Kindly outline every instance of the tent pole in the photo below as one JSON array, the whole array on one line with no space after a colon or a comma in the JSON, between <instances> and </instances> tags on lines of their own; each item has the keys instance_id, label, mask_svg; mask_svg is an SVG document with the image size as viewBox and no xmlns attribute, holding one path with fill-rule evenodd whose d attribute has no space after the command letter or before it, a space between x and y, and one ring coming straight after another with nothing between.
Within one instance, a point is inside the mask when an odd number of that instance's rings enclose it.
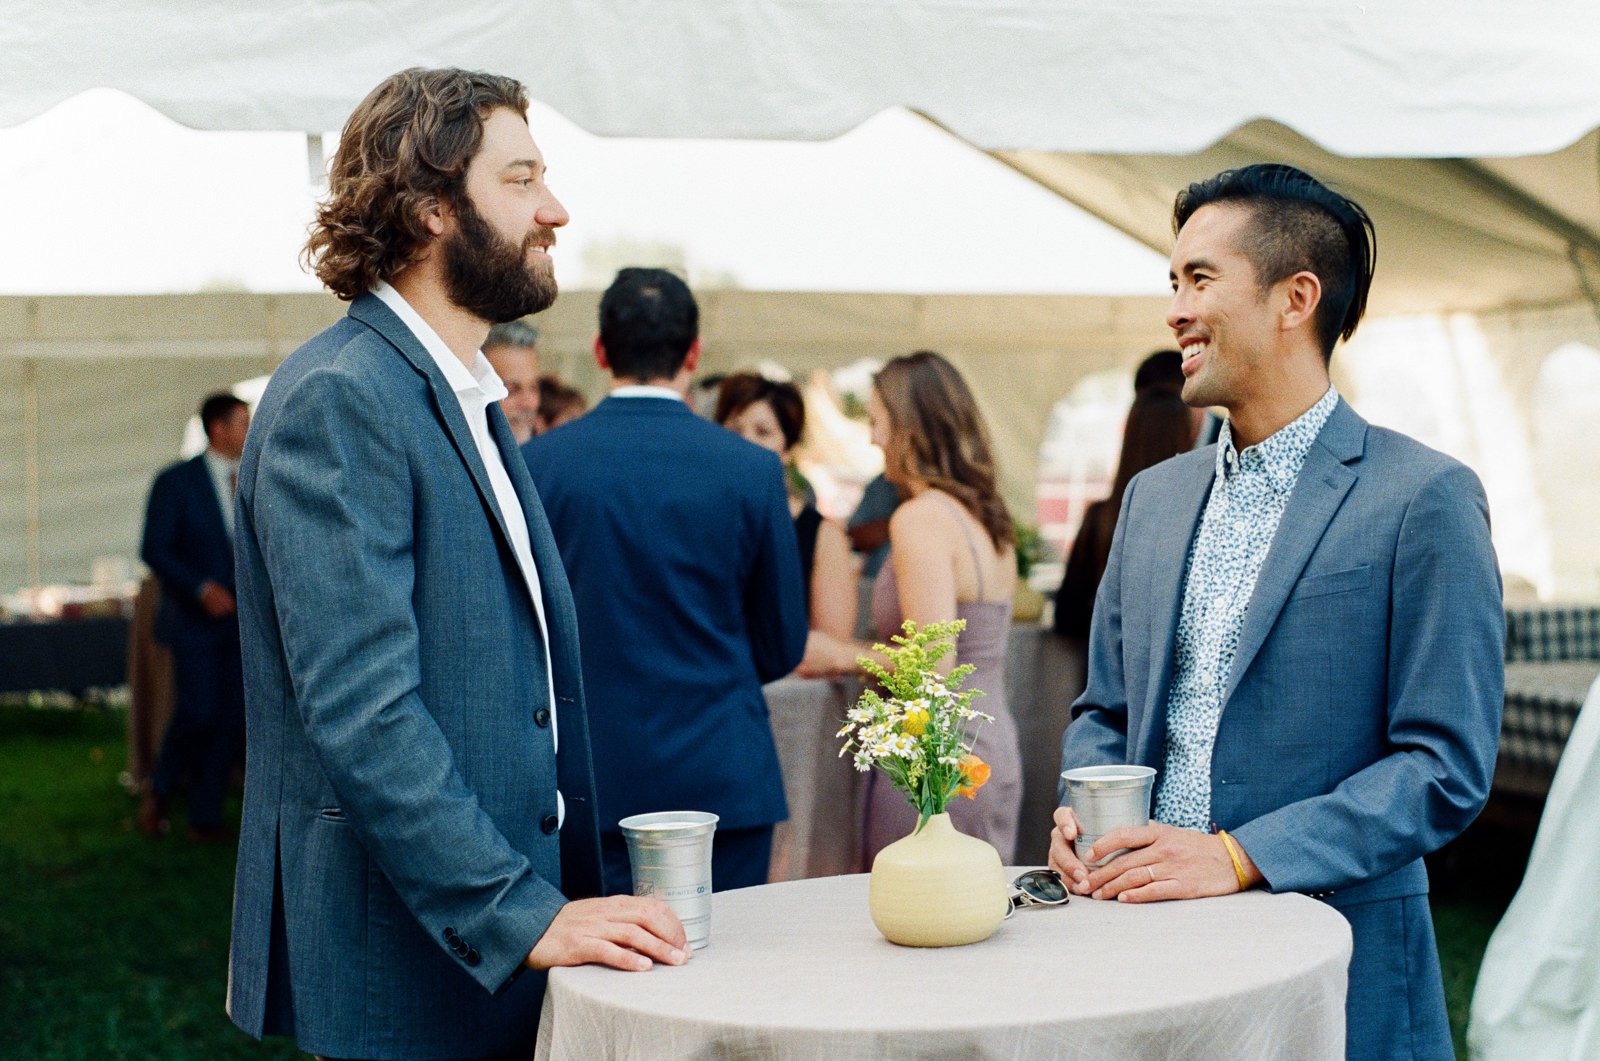
<instances>
[{"instance_id":1,"label":"tent pole","mask_svg":"<svg viewBox=\"0 0 1600 1061\"><path fill-rule=\"evenodd\" d=\"M31 358L23 362L24 396L24 497L26 528L26 555L27 581L36 597L42 587L41 564L41 539L39 444L39 420L37 362Z\"/></svg>"}]
</instances>

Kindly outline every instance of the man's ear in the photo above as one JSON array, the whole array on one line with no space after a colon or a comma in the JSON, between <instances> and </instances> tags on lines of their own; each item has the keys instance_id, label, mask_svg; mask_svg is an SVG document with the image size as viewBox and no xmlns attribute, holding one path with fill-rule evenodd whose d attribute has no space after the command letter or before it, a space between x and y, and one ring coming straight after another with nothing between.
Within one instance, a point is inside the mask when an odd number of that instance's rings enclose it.
<instances>
[{"instance_id":1,"label":"man's ear","mask_svg":"<svg viewBox=\"0 0 1600 1061\"><path fill-rule=\"evenodd\" d=\"M697 370L701 352L701 340L697 337L692 343L686 355L682 367L684 371L691 373Z\"/></svg>"},{"instance_id":2,"label":"man's ear","mask_svg":"<svg viewBox=\"0 0 1600 1061\"><path fill-rule=\"evenodd\" d=\"M599 336L596 336L593 342L593 353L598 367L604 372L610 373L611 369L603 344Z\"/></svg>"},{"instance_id":3,"label":"man's ear","mask_svg":"<svg viewBox=\"0 0 1600 1061\"><path fill-rule=\"evenodd\" d=\"M446 227L445 217L449 210L449 205L437 197L432 197L422 209L422 218L424 226L432 236L436 238L444 235Z\"/></svg>"},{"instance_id":4,"label":"man's ear","mask_svg":"<svg viewBox=\"0 0 1600 1061\"><path fill-rule=\"evenodd\" d=\"M1279 286L1283 294L1284 300L1280 323L1282 331L1293 331L1309 323L1314 324L1314 318L1322 296L1320 279L1311 271L1301 271L1281 282Z\"/></svg>"}]
</instances>

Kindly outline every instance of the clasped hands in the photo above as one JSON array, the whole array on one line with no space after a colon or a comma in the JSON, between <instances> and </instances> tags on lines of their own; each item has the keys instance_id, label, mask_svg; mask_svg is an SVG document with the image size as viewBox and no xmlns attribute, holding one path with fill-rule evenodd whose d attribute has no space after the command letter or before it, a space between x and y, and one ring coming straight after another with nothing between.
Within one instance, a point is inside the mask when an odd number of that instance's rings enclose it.
<instances>
[{"instance_id":1,"label":"clasped hands","mask_svg":"<svg viewBox=\"0 0 1600 1061\"><path fill-rule=\"evenodd\" d=\"M1059 873L1075 894L1134 903L1224 895L1242 890L1225 842L1220 836L1159 824L1114 830L1099 839L1089 854L1093 862L1118 849L1128 849L1099 869L1092 869L1076 856L1074 844L1080 829L1071 808L1063 806L1055 811L1048 865ZM1240 847L1241 866L1251 886L1263 877Z\"/></svg>"},{"instance_id":2,"label":"clasped hands","mask_svg":"<svg viewBox=\"0 0 1600 1061\"><path fill-rule=\"evenodd\" d=\"M691 953L681 921L665 902L652 898L617 895L603 898L573 900L562 907L524 963L533 969L596 964L626 971L648 971L656 962L675 966L685 964Z\"/></svg>"}]
</instances>

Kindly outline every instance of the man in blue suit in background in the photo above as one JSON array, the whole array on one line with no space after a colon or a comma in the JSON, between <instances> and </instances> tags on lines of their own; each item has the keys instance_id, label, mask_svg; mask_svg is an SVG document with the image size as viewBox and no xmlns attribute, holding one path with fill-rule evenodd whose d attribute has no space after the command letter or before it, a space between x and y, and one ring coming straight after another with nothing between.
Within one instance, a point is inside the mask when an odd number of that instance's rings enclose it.
<instances>
[{"instance_id":1,"label":"man in blue suit in background","mask_svg":"<svg viewBox=\"0 0 1600 1061\"><path fill-rule=\"evenodd\" d=\"M141 804L138 821L141 832L153 836L167 832L170 799L181 788L188 788L188 837L195 840L225 839L221 810L243 740L244 710L233 556L233 499L238 467L251 420L247 404L231 394L217 393L204 398L199 413L208 445L200 455L166 468L154 481L149 498L140 554L162 587L154 634L172 653L175 702L148 791Z\"/></svg>"},{"instance_id":2,"label":"man in blue suit in background","mask_svg":"<svg viewBox=\"0 0 1600 1061\"><path fill-rule=\"evenodd\" d=\"M547 511L575 597L583 641L583 673L597 749L596 777L607 894L632 892L630 865L618 821L633 814L670 810L705 810L721 816L714 839L713 884L717 891L766 883L774 825L787 815L779 765L761 686L792 671L803 655L808 628L798 553L781 464L773 454L696 415L684 400L699 357L697 305L684 281L661 269L622 269L602 299L595 357L614 379L611 394L589 414L529 442L522 450Z\"/></svg>"},{"instance_id":3,"label":"man in blue suit in background","mask_svg":"<svg viewBox=\"0 0 1600 1061\"><path fill-rule=\"evenodd\" d=\"M1072 852L1079 825L1068 808L1057 810L1050 860L1080 894L1131 902L1203 897L1254 887L1311 894L1339 910L1352 927L1346 1038L1350 1058L1451 1058L1452 1050L1422 859L1468 826L1487 798L1497 748L1503 693L1503 610L1484 491L1469 468L1398 433L1369 426L1329 383L1327 363L1337 339L1351 335L1363 313L1375 258L1371 222L1359 206L1289 166L1263 165L1223 173L1180 192L1175 207L1170 324L1182 351L1185 401L1229 410L1216 445L1170 459L1135 478L1128 488L1091 623L1088 685L1063 740L1063 768L1131 762L1157 768L1153 825L1109 833L1092 847L1091 860L1132 849L1092 872Z\"/></svg>"},{"instance_id":4,"label":"man in blue suit in background","mask_svg":"<svg viewBox=\"0 0 1600 1061\"><path fill-rule=\"evenodd\" d=\"M601 885L590 748L572 598L540 504L498 402L507 392L480 349L491 325L545 309L557 294L548 251L568 215L545 183L545 165L526 124L525 90L512 79L456 70L407 70L384 81L348 120L307 250L322 281L352 304L348 316L298 349L275 373L261 402L239 477L237 547L248 726L245 812L236 882L228 1011L249 1035L292 1034L303 1050L334 1058L529 1058L534 1048L547 967L595 962L635 971L687 958L683 928L663 902L596 898Z\"/></svg>"}]
</instances>

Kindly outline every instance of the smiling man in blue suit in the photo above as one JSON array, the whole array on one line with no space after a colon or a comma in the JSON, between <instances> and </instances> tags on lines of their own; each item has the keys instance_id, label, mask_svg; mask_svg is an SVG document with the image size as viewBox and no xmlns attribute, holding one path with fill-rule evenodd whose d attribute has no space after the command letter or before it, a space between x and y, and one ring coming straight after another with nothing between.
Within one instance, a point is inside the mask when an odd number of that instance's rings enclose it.
<instances>
[{"instance_id":1,"label":"smiling man in blue suit","mask_svg":"<svg viewBox=\"0 0 1600 1061\"><path fill-rule=\"evenodd\" d=\"M1131 848L1092 873L1072 852L1079 825L1067 808L1057 810L1050 861L1082 894L1128 902L1194 898L1259 887L1320 897L1350 921L1354 945L1347 998L1347 1047L1350 1058L1451 1058L1452 1052L1422 858L1465 829L1486 800L1497 749L1503 690L1503 610L1484 491L1469 468L1404 436L1366 424L1329 384L1328 358L1361 320L1375 260L1372 224L1360 207L1292 167L1262 164L1191 185L1177 198L1169 323L1183 352L1185 401L1229 410L1217 443L1150 468L1129 484L1091 624L1088 685L1063 740L1063 768L1128 762L1157 768L1153 825L1110 833L1094 844L1092 859Z\"/></svg>"},{"instance_id":2,"label":"smiling man in blue suit","mask_svg":"<svg viewBox=\"0 0 1600 1061\"><path fill-rule=\"evenodd\" d=\"M548 250L568 215L545 183L545 166L527 125L524 88L511 79L457 70L409 70L385 80L354 112L343 133L308 252L325 284L352 304L348 316L293 353L267 386L240 468L236 542L248 729L245 812L237 873L227 1009L247 1033L293 1035L302 1049L330 1058L455 1059L532 1056L547 967L594 962L635 970L686 959L683 929L666 905L649 899L596 899L600 878L592 766L573 602L542 508L497 401L507 391L479 349L491 325L543 310L556 295Z\"/></svg>"},{"instance_id":3,"label":"smiling man in blue suit","mask_svg":"<svg viewBox=\"0 0 1600 1061\"><path fill-rule=\"evenodd\" d=\"M593 411L524 445L523 454L548 510L584 631L583 670L597 746L596 776L607 894L632 892L631 868L618 820L632 814L673 810L709 811L721 817L713 842L713 887L718 891L766 883L774 826L787 812L778 759L761 686L794 670L804 652L808 627L798 552L781 464L772 453L695 414L684 400L699 357L698 308L686 283L662 269L622 269L601 300L596 358L613 375L613 391Z\"/></svg>"}]
</instances>

